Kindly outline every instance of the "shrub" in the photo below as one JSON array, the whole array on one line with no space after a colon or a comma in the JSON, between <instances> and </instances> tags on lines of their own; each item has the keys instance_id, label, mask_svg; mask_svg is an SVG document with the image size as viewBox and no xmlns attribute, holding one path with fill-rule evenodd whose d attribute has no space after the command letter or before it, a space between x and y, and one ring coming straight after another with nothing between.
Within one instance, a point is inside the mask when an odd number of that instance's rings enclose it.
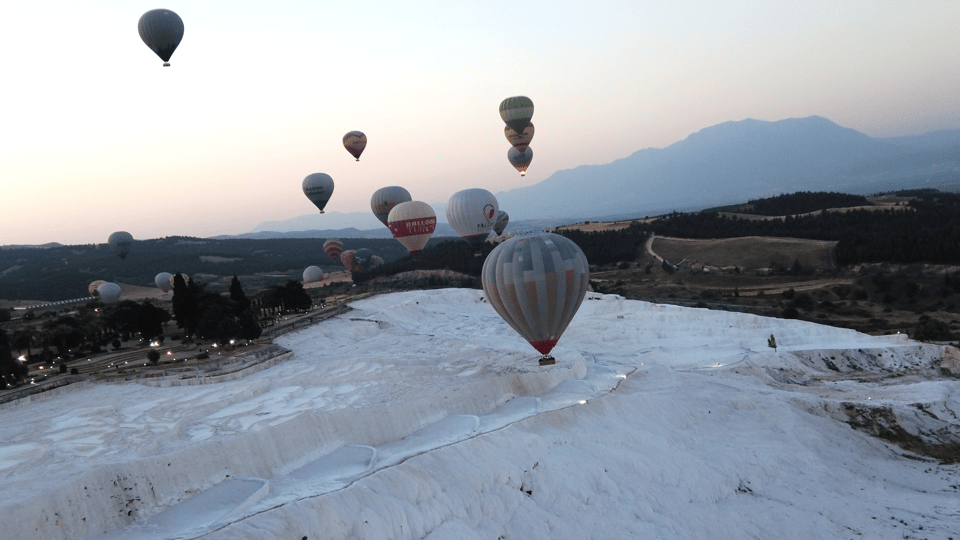
<instances>
[{"instance_id":1,"label":"shrub","mask_svg":"<svg viewBox=\"0 0 960 540\"><path fill-rule=\"evenodd\" d=\"M946 341L955 339L953 332L950 329L948 324L942 321L930 318L929 316L923 315L914 329L913 339L924 341Z\"/></svg>"}]
</instances>

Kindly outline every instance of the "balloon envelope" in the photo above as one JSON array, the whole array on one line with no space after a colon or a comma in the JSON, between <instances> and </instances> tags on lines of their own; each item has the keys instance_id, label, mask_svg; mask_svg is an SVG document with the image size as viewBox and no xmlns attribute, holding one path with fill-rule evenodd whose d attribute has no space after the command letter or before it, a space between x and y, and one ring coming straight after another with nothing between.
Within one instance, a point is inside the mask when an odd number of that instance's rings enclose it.
<instances>
[{"instance_id":1,"label":"balloon envelope","mask_svg":"<svg viewBox=\"0 0 960 540\"><path fill-rule=\"evenodd\" d=\"M98 287L107 282L104 280L97 280L92 282L88 286L88 292L91 296L95 298L99 296Z\"/></svg>"},{"instance_id":2,"label":"balloon envelope","mask_svg":"<svg viewBox=\"0 0 960 540\"><path fill-rule=\"evenodd\" d=\"M534 110L534 106L532 100L525 96L516 96L505 99L501 102L499 110L502 120L512 129L518 133L522 133L527 126L531 121Z\"/></svg>"},{"instance_id":3,"label":"balloon envelope","mask_svg":"<svg viewBox=\"0 0 960 540\"><path fill-rule=\"evenodd\" d=\"M121 295L121 288L115 283L109 282L105 282L98 287L97 290L101 301L106 304L111 304L117 302Z\"/></svg>"},{"instance_id":4,"label":"balloon envelope","mask_svg":"<svg viewBox=\"0 0 960 540\"><path fill-rule=\"evenodd\" d=\"M362 248L357 250L354 256L355 262L358 270L363 271L370 270L374 254L373 251L367 248Z\"/></svg>"},{"instance_id":5,"label":"balloon envelope","mask_svg":"<svg viewBox=\"0 0 960 540\"><path fill-rule=\"evenodd\" d=\"M367 143L367 138L365 134L359 131L351 131L343 136L343 144L349 153L355 157L357 162Z\"/></svg>"},{"instance_id":6,"label":"balloon envelope","mask_svg":"<svg viewBox=\"0 0 960 540\"><path fill-rule=\"evenodd\" d=\"M532 160L533 154L532 149L528 147L524 152L520 152L515 148L511 147L508 151L508 161L524 176L527 169Z\"/></svg>"},{"instance_id":7,"label":"balloon envelope","mask_svg":"<svg viewBox=\"0 0 960 540\"><path fill-rule=\"evenodd\" d=\"M391 211L398 204L413 200L410 194L405 188L398 186L389 186L378 189L371 197L371 209L377 218L385 225L389 227L388 218Z\"/></svg>"},{"instance_id":8,"label":"balloon envelope","mask_svg":"<svg viewBox=\"0 0 960 540\"><path fill-rule=\"evenodd\" d=\"M429 204L419 201L411 201L398 204L392 209L388 217L387 224L394 238L398 240L415 258L419 258L425 245L436 229L436 215L433 209Z\"/></svg>"},{"instance_id":9,"label":"balloon envelope","mask_svg":"<svg viewBox=\"0 0 960 540\"><path fill-rule=\"evenodd\" d=\"M499 210L498 203L494 195L485 189L477 188L471 188L454 193L449 200L446 209L446 216L449 223L456 232L475 248L479 249L493 228L496 214Z\"/></svg>"},{"instance_id":10,"label":"balloon envelope","mask_svg":"<svg viewBox=\"0 0 960 540\"><path fill-rule=\"evenodd\" d=\"M143 14L138 23L138 32L144 43L164 61L164 66L169 66L169 60L181 41L184 33L184 27L182 19L173 11L166 9L154 9Z\"/></svg>"},{"instance_id":11,"label":"balloon envelope","mask_svg":"<svg viewBox=\"0 0 960 540\"><path fill-rule=\"evenodd\" d=\"M121 259L125 259L131 248L134 239L130 233L123 231L118 231L111 234L108 238L108 243L111 248Z\"/></svg>"},{"instance_id":12,"label":"balloon envelope","mask_svg":"<svg viewBox=\"0 0 960 540\"><path fill-rule=\"evenodd\" d=\"M155 280L155 284L161 291L165 293L171 290L172 286L172 274L165 272L161 272L156 275Z\"/></svg>"},{"instance_id":13,"label":"balloon envelope","mask_svg":"<svg viewBox=\"0 0 960 540\"><path fill-rule=\"evenodd\" d=\"M504 210L499 210L496 217L493 229L498 236L502 235L503 232L508 224L509 220L509 215Z\"/></svg>"},{"instance_id":14,"label":"balloon envelope","mask_svg":"<svg viewBox=\"0 0 960 540\"><path fill-rule=\"evenodd\" d=\"M515 237L497 246L484 261L481 277L483 288L489 301L500 316L538 351L545 356L550 352L575 315L587 291L589 276L588 262L582 251L573 241L553 233L543 233L531 236Z\"/></svg>"},{"instance_id":15,"label":"balloon envelope","mask_svg":"<svg viewBox=\"0 0 960 540\"><path fill-rule=\"evenodd\" d=\"M352 272L359 270L356 259L356 250L344 250L340 255L340 260L343 265L347 271Z\"/></svg>"},{"instance_id":16,"label":"balloon envelope","mask_svg":"<svg viewBox=\"0 0 960 540\"><path fill-rule=\"evenodd\" d=\"M306 268L303 273L303 283L310 283L319 281L323 280L324 276L322 269L317 266L312 265Z\"/></svg>"},{"instance_id":17,"label":"balloon envelope","mask_svg":"<svg viewBox=\"0 0 960 540\"><path fill-rule=\"evenodd\" d=\"M319 210L322 213L334 190L334 183L330 175L323 173L312 173L303 180L302 187L303 191L306 196Z\"/></svg>"},{"instance_id":18,"label":"balloon envelope","mask_svg":"<svg viewBox=\"0 0 960 540\"><path fill-rule=\"evenodd\" d=\"M187 274L181 273L177 273L172 275L169 279L169 285L172 290L175 286L175 280L177 275L182 276L185 286L191 282L191 278Z\"/></svg>"},{"instance_id":19,"label":"balloon envelope","mask_svg":"<svg viewBox=\"0 0 960 540\"><path fill-rule=\"evenodd\" d=\"M343 251L343 246L342 242L337 239L329 239L324 242L323 247L324 252L334 261L339 261L341 260L340 256Z\"/></svg>"},{"instance_id":20,"label":"balloon envelope","mask_svg":"<svg viewBox=\"0 0 960 540\"><path fill-rule=\"evenodd\" d=\"M513 147L517 149L518 152L524 152L529 146L534 134L534 125L530 122L524 130L520 134L509 126L505 126L504 131L507 139Z\"/></svg>"},{"instance_id":21,"label":"balloon envelope","mask_svg":"<svg viewBox=\"0 0 960 540\"><path fill-rule=\"evenodd\" d=\"M375 268L381 265L385 262L383 258L379 256L375 255L374 255L371 260L371 268Z\"/></svg>"}]
</instances>

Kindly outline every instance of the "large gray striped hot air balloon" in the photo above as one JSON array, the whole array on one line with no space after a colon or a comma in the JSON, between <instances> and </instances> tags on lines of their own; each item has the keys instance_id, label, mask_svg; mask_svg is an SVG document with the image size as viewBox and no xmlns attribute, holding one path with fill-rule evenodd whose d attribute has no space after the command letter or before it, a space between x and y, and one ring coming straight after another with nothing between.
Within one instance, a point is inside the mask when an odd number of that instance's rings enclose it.
<instances>
[{"instance_id":1,"label":"large gray striped hot air balloon","mask_svg":"<svg viewBox=\"0 0 960 540\"><path fill-rule=\"evenodd\" d=\"M387 225L393 235L413 256L418 260L424 247L436 229L436 214L429 204L419 201L410 201L398 204L391 211L388 217Z\"/></svg>"},{"instance_id":2,"label":"large gray striped hot air balloon","mask_svg":"<svg viewBox=\"0 0 960 540\"><path fill-rule=\"evenodd\" d=\"M582 250L572 241L562 236L550 233L543 233L535 235L515 237L499 245L488 256L483 266L481 279L483 288L489 301L500 316L541 354L540 365L553 364L554 360L549 354L575 315L587 291L589 276L588 262Z\"/></svg>"},{"instance_id":3,"label":"large gray striped hot air balloon","mask_svg":"<svg viewBox=\"0 0 960 540\"><path fill-rule=\"evenodd\" d=\"M504 131L507 139L513 147L517 149L518 152L523 152L528 148L535 131L533 123L529 123L525 129L520 134L509 126L505 126Z\"/></svg>"},{"instance_id":4,"label":"large gray striped hot air balloon","mask_svg":"<svg viewBox=\"0 0 960 540\"><path fill-rule=\"evenodd\" d=\"M316 282L320 281L324 279L324 274L321 268L315 265L311 265L306 268L303 273L303 283L309 283Z\"/></svg>"},{"instance_id":5,"label":"large gray striped hot air balloon","mask_svg":"<svg viewBox=\"0 0 960 540\"><path fill-rule=\"evenodd\" d=\"M334 189L334 183L330 175L323 173L312 173L304 178L302 185L303 192L310 201L319 209L320 213L324 213L324 208L331 197Z\"/></svg>"},{"instance_id":6,"label":"large gray striped hot air balloon","mask_svg":"<svg viewBox=\"0 0 960 540\"><path fill-rule=\"evenodd\" d=\"M111 234L108 238L108 244L111 248L122 260L125 259L130 250L134 240L131 234L125 231L118 231Z\"/></svg>"},{"instance_id":7,"label":"large gray striped hot air balloon","mask_svg":"<svg viewBox=\"0 0 960 540\"><path fill-rule=\"evenodd\" d=\"M517 133L522 133L531 121L534 110L534 106L531 100L525 96L516 96L505 99L501 102L499 110L502 120L512 129Z\"/></svg>"},{"instance_id":8,"label":"large gray striped hot air balloon","mask_svg":"<svg viewBox=\"0 0 960 540\"><path fill-rule=\"evenodd\" d=\"M343 136L343 144L349 153L355 157L357 162L364 149L367 143L367 137L363 132L357 131L351 131Z\"/></svg>"},{"instance_id":9,"label":"large gray striped hot air balloon","mask_svg":"<svg viewBox=\"0 0 960 540\"><path fill-rule=\"evenodd\" d=\"M141 38L147 46L161 58L166 66L170 65L169 60L181 41L184 33L184 25L182 19L173 11L166 9L154 9L143 14L138 23L138 31Z\"/></svg>"},{"instance_id":10,"label":"large gray striped hot air balloon","mask_svg":"<svg viewBox=\"0 0 960 540\"><path fill-rule=\"evenodd\" d=\"M412 200L410 193L404 188L399 186L388 186L379 189L371 196L371 209L375 215L384 225L389 227L388 220L389 215L392 209L399 204L404 202L408 202Z\"/></svg>"},{"instance_id":11,"label":"large gray striped hot air balloon","mask_svg":"<svg viewBox=\"0 0 960 540\"><path fill-rule=\"evenodd\" d=\"M512 147L508 151L508 160L521 174L521 176L524 176L527 169L532 160L533 154L532 149L528 147L523 152L519 152L516 148Z\"/></svg>"},{"instance_id":12,"label":"large gray striped hot air balloon","mask_svg":"<svg viewBox=\"0 0 960 540\"><path fill-rule=\"evenodd\" d=\"M110 282L106 282L98 286L97 290L100 300L105 304L111 304L116 302L120 299L121 293L121 287L115 283Z\"/></svg>"},{"instance_id":13,"label":"large gray striped hot air balloon","mask_svg":"<svg viewBox=\"0 0 960 540\"><path fill-rule=\"evenodd\" d=\"M155 284L162 292L166 293L170 291L173 287L172 283L173 275L167 272L159 272L155 277Z\"/></svg>"},{"instance_id":14,"label":"large gray striped hot air balloon","mask_svg":"<svg viewBox=\"0 0 960 540\"><path fill-rule=\"evenodd\" d=\"M492 230L495 222L495 217L499 209L497 200L493 194L483 188L471 188L454 193L449 200L446 209L446 216L451 227L475 249L476 254L480 255L480 248Z\"/></svg>"},{"instance_id":15,"label":"large gray striped hot air balloon","mask_svg":"<svg viewBox=\"0 0 960 540\"><path fill-rule=\"evenodd\" d=\"M496 217L493 229L496 235L502 235L509 222L509 215L504 210L499 210Z\"/></svg>"}]
</instances>

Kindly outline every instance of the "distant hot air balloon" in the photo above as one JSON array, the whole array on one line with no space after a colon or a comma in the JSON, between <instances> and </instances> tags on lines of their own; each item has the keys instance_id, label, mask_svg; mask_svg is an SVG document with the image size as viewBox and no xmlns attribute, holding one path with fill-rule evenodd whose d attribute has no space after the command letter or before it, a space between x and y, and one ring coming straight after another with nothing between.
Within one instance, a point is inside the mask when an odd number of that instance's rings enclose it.
<instances>
[{"instance_id":1,"label":"distant hot air balloon","mask_svg":"<svg viewBox=\"0 0 960 540\"><path fill-rule=\"evenodd\" d=\"M351 272L359 271L356 259L356 250L344 250L340 255L340 260L343 265L347 271Z\"/></svg>"},{"instance_id":2,"label":"distant hot air balloon","mask_svg":"<svg viewBox=\"0 0 960 540\"><path fill-rule=\"evenodd\" d=\"M383 258L379 256L375 255L374 255L371 260L371 268L375 268L381 265L385 262Z\"/></svg>"},{"instance_id":3,"label":"distant hot air balloon","mask_svg":"<svg viewBox=\"0 0 960 540\"><path fill-rule=\"evenodd\" d=\"M141 38L147 46L163 60L165 66L169 66L169 59L183 38L184 26L182 19L173 11L166 9L154 9L143 14L138 23L138 31Z\"/></svg>"},{"instance_id":4,"label":"distant hot air balloon","mask_svg":"<svg viewBox=\"0 0 960 540\"><path fill-rule=\"evenodd\" d=\"M321 268L312 265L306 268L303 273L303 283L309 283L316 282L320 281L324 279L324 274Z\"/></svg>"},{"instance_id":5,"label":"distant hot air balloon","mask_svg":"<svg viewBox=\"0 0 960 540\"><path fill-rule=\"evenodd\" d=\"M480 247L488 236L492 229L495 222L495 217L499 209L497 201L493 194L482 188L471 188L454 193L449 200L446 209L446 216L449 223L455 231L471 245L476 249L476 255L480 255Z\"/></svg>"},{"instance_id":6,"label":"distant hot air balloon","mask_svg":"<svg viewBox=\"0 0 960 540\"><path fill-rule=\"evenodd\" d=\"M111 248L122 260L125 259L131 248L134 239L130 233L123 231L118 231L111 234L108 238L108 243Z\"/></svg>"},{"instance_id":7,"label":"distant hot air balloon","mask_svg":"<svg viewBox=\"0 0 960 540\"><path fill-rule=\"evenodd\" d=\"M106 304L111 304L117 302L121 295L121 288L116 283L106 282L98 286L97 291L101 301Z\"/></svg>"},{"instance_id":8,"label":"distant hot air balloon","mask_svg":"<svg viewBox=\"0 0 960 540\"><path fill-rule=\"evenodd\" d=\"M334 187L334 183L332 179L328 174L322 173L312 173L303 179L302 188L304 193L311 202L316 205L320 212L324 214L324 208L333 193Z\"/></svg>"},{"instance_id":9,"label":"distant hot air balloon","mask_svg":"<svg viewBox=\"0 0 960 540\"><path fill-rule=\"evenodd\" d=\"M499 109L502 120L512 129L517 133L523 133L525 129L531 121L534 111L534 106L532 100L525 96L516 96L505 99L501 103Z\"/></svg>"},{"instance_id":10,"label":"distant hot air balloon","mask_svg":"<svg viewBox=\"0 0 960 540\"><path fill-rule=\"evenodd\" d=\"M408 201L396 205L390 212L387 223L392 235L418 260L424 247L435 230L437 221L435 212L429 204L419 201Z\"/></svg>"},{"instance_id":11,"label":"distant hot air balloon","mask_svg":"<svg viewBox=\"0 0 960 540\"><path fill-rule=\"evenodd\" d=\"M155 277L155 284L161 291L165 293L170 291L172 287L172 274L167 272L160 272Z\"/></svg>"},{"instance_id":12,"label":"distant hot air balloon","mask_svg":"<svg viewBox=\"0 0 960 540\"><path fill-rule=\"evenodd\" d=\"M343 136L343 144L349 153L355 157L357 162L364 149L367 143L367 138L365 134L359 131L350 131Z\"/></svg>"},{"instance_id":13,"label":"distant hot air balloon","mask_svg":"<svg viewBox=\"0 0 960 540\"><path fill-rule=\"evenodd\" d=\"M589 276L588 262L582 250L572 241L562 236L550 233L542 233L538 235L515 237L502 243L493 250L484 262L481 278L483 288L490 303L501 317L542 355L540 365L555 363L549 354L573 318L587 291Z\"/></svg>"},{"instance_id":14,"label":"distant hot air balloon","mask_svg":"<svg viewBox=\"0 0 960 540\"><path fill-rule=\"evenodd\" d=\"M324 242L323 247L324 252L334 261L339 261L341 260L340 256L343 251L343 245L341 241L337 239L329 239Z\"/></svg>"},{"instance_id":15,"label":"distant hot air balloon","mask_svg":"<svg viewBox=\"0 0 960 540\"><path fill-rule=\"evenodd\" d=\"M104 280L97 280L92 282L88 286L88 292L90 296L95 298L99 296L98 287L107 282Z\"/></svg>"},{"instance_id":16,"label":"distant hot air balloon","mask_svg":"<svg viewBox=\"0 0 960 540\"><path fill-rule=\"evenodd\" d=\"M389 227L388 222L388 217L392 208L399 204L413 200L410 194L405 188L398 186L389 186L378 189L371 197L371 208L376 217L385 225Z\"/></svg>"},{"instance_id":17,"label":"distant hot air balloon","mask_svg":"<svg viewBox=\"0 0 960 540\"><path fill-rule=\"evenodd\" d=\"M500 236L503 232L507 226L509 221L509 215L504 210L499 210L496 217L493 229L496 235Z\"/></svg>"},{"instance_id":18,"label":"distant hot air balloon","mask_svg":"<svg viewBox=\"0 0 960 540\"><path fill-rule=\"evenodd\" d=\"M504 130L506 138L517 151L522 153L527 149L534 135L534 125L530 122L525 129L520 134L509 126L505 126Z\"/></svg>"},{"instance_id":19,"label":"distant hot air balloon","mask_svg":"<svg viewBox=\"0 0 960 540\"><path fill-rule=\"evenodd\" d=\"M528 147L524 152L520 152L515 148L511 147L508 151L508 160L521 174L521 176L524 176L527 169L532 160L533 154L532 149Z\"/></svg>"},{"instance_id":20,"label":"distant hot air balloon","mask_svg":"<svg viewBox=\"0 0 960 540\"><path fill-rule=\"evenodd\" d=\"M357 250L354 256L357 267L360 271L367 271L371 269L372 259L374 255L373 251L368 248L362 248Z\"/></svg>"}]
</instances>

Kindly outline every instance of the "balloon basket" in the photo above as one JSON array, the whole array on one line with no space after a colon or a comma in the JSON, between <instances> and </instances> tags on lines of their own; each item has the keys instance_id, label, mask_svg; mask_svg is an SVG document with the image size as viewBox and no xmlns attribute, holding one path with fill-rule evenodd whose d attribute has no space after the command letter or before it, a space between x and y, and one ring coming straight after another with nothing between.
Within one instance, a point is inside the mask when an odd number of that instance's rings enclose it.
<instances>
[{"instance_id":1,"label":"balloon basket","mask_svg":"<svg viewBox=\"0 0 960 540\"><path fill-rule=\"evenodd\" d=\"M547 355L543 355L539 360L539 366L555 365L556 361L554 357Z\"/></svg>"}]
</instances>

